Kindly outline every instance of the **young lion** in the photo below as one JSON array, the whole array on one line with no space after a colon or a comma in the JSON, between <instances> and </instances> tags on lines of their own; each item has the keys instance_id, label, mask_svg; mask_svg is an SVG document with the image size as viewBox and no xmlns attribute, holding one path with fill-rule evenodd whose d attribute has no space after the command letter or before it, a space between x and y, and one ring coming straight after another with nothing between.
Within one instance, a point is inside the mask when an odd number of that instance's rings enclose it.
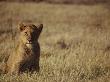
<instances>
[{"instance_id":1,"label":"young lion","mask_svg":"<svg viewBox=\"0 0 110 82\"><path fill-rule=\"evenodd\" d=\"M10 74L14 74L12 73L17 74L23 72L27 70L31 72L35 71L39 71L39 63L40 51L40 47L38 41L38 39L43 27L43 24L41 24L37 26L33 25L34 24L30 24L26 25L22 24L19 26L20 34L19 39L19 43L17 47L16 46L16 50L13 53L12 55L11 53L6 63L5 72L6 72Z\"/></svg>"}]
</instances>

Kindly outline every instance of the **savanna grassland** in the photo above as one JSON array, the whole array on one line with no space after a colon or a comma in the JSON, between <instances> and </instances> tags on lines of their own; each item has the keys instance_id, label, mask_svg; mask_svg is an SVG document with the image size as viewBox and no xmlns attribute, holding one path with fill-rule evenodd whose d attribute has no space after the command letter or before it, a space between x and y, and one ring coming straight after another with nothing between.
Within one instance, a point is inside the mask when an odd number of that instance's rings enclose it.
<instances>
[{"instance_id":1,"label":"savanna grassland","mask_svg":"<svg viewBox=\"0 0 110 82\"><path fill-rule=\"evenodd\" d=\"M110 9L109 5L105 4L87 5L65 5L61 4L33 3L9 3L1 2L0 5L0 60L1 62L5 60L6 61L10 53L15 47L18 39L17 37L19 33L17 29L18 24L21 22L39 24L39 23L43 23L44 27L41 35L39 39L39 42L41 46L40 68L40 72L38 73L31 74L27 73L22 74L18 76L14 75L10 76L1 74L0 77L0 82L110 82Z\"/></svg>"}]
</instances>

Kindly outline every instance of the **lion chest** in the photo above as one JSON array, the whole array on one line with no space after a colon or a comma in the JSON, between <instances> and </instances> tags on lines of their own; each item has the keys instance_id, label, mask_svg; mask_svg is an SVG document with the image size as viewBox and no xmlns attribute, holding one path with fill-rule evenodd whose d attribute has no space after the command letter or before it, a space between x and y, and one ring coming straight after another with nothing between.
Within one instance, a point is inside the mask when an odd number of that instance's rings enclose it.
<instances>
[{"instance_id":1,"label":"lion chest","mask_svg":"<svg viewBox=\"0 0 110 82\"><path fill-rule=\"evenodd\" d=\"M32 44L27 44L27 45L23 47L23 52L20 54L23 54L23 59L30 60L35 59L36 58L37 60L37 56L38 57L40 53L38 52L40 52L39 47L31 45Z\"/></svg>"},{"instance_id":2,"label":"lion chest","mask_svg":"<svg viewBox=\"0 0 110 82\"><path fill-rule=\"evenodd\" d=\"M30 47L24 47L24 49L22 53L20 54L23 54L23 59L26 59L27 60L35 57L36 51L35 53L34 48Z\"/></svg>"}]
</instances>

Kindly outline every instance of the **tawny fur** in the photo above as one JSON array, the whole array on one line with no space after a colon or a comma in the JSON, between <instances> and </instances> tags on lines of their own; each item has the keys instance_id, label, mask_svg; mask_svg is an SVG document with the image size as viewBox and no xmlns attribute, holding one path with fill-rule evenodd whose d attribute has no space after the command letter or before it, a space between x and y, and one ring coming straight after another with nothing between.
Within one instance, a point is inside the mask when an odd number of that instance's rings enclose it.
<instances>
[{"instance_id":1,"label":"tawny fur","mask_svg":"<svg viewBox=\"0 0 110 82\"><path fill-rule=\"evenodd\" d=\"M34 24L24 25L23 24L19 26L20 32L19 39L19 43L16 48L14 52L11 54L10 55L6 63L2 65L4 65L3 68L4 66L3 70L2 68L3 72L10 74L14 74L12 73L16 74L21 73L27 71L31 72L35 71L39 71L39 65L40 51L40 47L38 41L39 36L42 30L43 26L42 24L37 26L33 25Z\"/></svg>"}]
</instances>

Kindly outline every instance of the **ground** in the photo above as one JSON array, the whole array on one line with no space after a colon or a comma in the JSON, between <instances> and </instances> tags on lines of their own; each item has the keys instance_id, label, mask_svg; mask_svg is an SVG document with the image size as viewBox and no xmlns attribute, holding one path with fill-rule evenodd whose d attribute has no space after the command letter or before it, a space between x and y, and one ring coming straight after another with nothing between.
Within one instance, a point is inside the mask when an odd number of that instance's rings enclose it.
<instances>
[{"instance_id":1,"label":"ground","mask_svg":"<svg viewBox=\"0 0 110 82\"><path fill-rule=\"evenodd\" d=\"M27 22L36 24L43 23L44 26L39 42L41 46L40 70L40 71L41 72L32 74L32 75L25 73L21 75L17 76L0 75L0 82L18 82L22 81L27 82L36 82L34 81L41 82L109 82L110 80L110 9L109 5L105 4L87 5L69 5L38 3L40 4L30 3L0 3L0 19L1 17L0 24L0 61L2 61L8 57L10 52L14 49L17 38L16 38L18 33L17 29L17 25L21 22Z\"/></svg>"}]
</instances>

